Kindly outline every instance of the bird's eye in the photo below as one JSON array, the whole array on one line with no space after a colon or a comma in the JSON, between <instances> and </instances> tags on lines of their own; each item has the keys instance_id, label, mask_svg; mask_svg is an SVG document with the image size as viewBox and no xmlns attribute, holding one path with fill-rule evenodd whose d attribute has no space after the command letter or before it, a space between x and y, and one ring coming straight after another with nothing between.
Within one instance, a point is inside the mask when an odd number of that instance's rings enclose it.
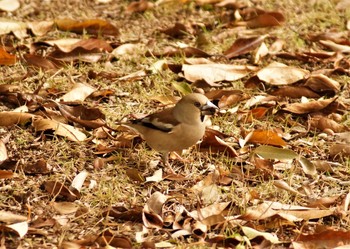
<instances>
[{"instance_id":1,"label":"bird's eye","mask_svg":"<svg viewBox=\"0 0 350 249\"><path fill-rule=\"evenodd\" d=\"M195 102L194 105L198 108L202 107L201 106L200 102Z\"/></svg>"}]
</instances>

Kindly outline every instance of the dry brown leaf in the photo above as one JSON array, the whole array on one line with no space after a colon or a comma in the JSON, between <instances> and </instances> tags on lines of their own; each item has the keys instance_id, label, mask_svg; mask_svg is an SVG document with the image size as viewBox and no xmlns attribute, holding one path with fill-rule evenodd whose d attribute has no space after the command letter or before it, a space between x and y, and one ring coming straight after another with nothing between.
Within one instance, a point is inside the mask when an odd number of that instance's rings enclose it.
<instances>
[{"instance_id":1,"label":"dry brown leaf","mask_svg":"<svg viewBox=\"0 0 350 249\"><path fill-rule=\"evenodd\" d=\"M16 223L20 223L26 221L27 221L28 218L26 216L15 214L11 212L5 211L0 210L0 221L3 223L9 224Z\"/></svg>"},{"instance_id":2,"label":"dry brown leaf","mask_svg":"<svg viewBox=\"0 0 350 249\"><path fill-rule=\"evenodd\" d=\"M0 3L0 10L10 12L12 12L16 10L20 7L20 2L17 0L1 0Z\"/></svg>"},{"instance_id":3,"label":"dry brown leaf","mask_svg":"<svg viewBox=\"0 0 350 249\"><path fill-rule=\"evenodd\" d=\"M126 12L132 14L130 13L141 12L145 12L145 11L154 7L154 5L153 3L146 0L140 0L136 2L131 2L128 6L127 5Z\"/></svg>"},{"instance_id":4,"label":"dry brown leaf","mask_svg":"<svg viewBox=\"0 0 350 249\"><path fill-rule=\"evenodd\" d=\"M350 144L342 144L338 143L340 144L333 144L330 149L329 153L332 158L344 158L350 157Z\"/></svg>"},{"instance_id":5,"label":"dry brown leaf","mask_svg":"<svg viewBox=\"0 0 350 249\"><path fill-rule=\"evenodd\" d=\"M24 169L22 170L27 174L32 174L30 175L41 174L47 174L51 172L51 168L53 168L43 159L39 159L33 163L25 165Z\"/></svg>"},{"instance_id":6,"label":"dry brown leaf","mask_svg":"<svg viewBox=\"0 0 350 249\"><path fill-rule=\"evenodd\" d=\"M320 40L319 42L323 45L331 49L336 52L347 53L349 53L350 51L350 46L346 45L344 45L338 44L332 41L326 40Z\"/></svg>"},{"instance_id":7,"label":"dry brown leaf","mask_svg":"<svg viewBox=\"0 0 350 249\"><path fill-rule=\"evenodd\" d=\"M143 208L139 206L138 206L128 209L123 206L113 206L115 207L107 208L107 209L103 211L103 216L107 216L107 215L115 218L119 220L126 221L130 221L135 222L142 223L142 212Z\"/></svg>"},{"instance_id":8,"label":"dry brown leaf","mask_svg":"<svg viewBox=\"0 0 350 249\"><path fill-rule=\"evenodd\" d=\"M238 90L224 90L221 89L217 90L213 90L205 93L205 94L209 99L214 100L218 99L219 100L218 104L217 104L220 109L227 107L229 107L237 103L243 99L244 97L244 95L242 91Z\"/></svg>"},{"instance_id":9,"label":"dry brown leaf","mask_svg":"<svg viewBox=\"0 0 350 249\"><path fill-rule=\"evenodd\" d=\"M11 32L13 32L17 38L22 39L28 36L27 31L27 27L26 23L18 21L1 18L0 21L0 35L7 34Z\"/></svg>"},{"instance_id":10,"label":"dry brown leaf","mask_svg":"<svg viewBox=\"0 0 350 249\"><path fill-rule=\"evenodd\" d=\"M301 86L284 86L275 90L270 93L272 95L283 96L281 97L299 98L303 97L310 98L318 98L321 96L320 95L314 92L307 87Z\"/></svg>"},{"instance_id":11,"label":"dry brown leaf","mask_svg":"<svg viewBox=\"0 0 350 249\"><path fill-rule=\"evenodd\" d=\"M76 48L70 52L66 53L62 52L63 51L56 50L52 52L48 55L49 57L59 61L68 62L82 61L91 63L95 63L99 61L103 56L104 54L97 48L90 50L81 47L77 47L79 48Z\"/></svg>"},{"instance_id":12,"label":"dry brown leaf","mask_svg":"<svg viewBox=\"0 0 350 249\"><path fill-rule=\"evenodd\" d=\"M95 91L95 88L92 87L86 84L80 83L76 83L71 90L61 97L57 99L57 101L61 101L60 100L65 102L84 101L89 95Z\"/></svg>"},{"instance_id":13,"label":"dry brown leaf","mask_svg":"<svg viewBox=\"0 0 350 249\"><path fill-rule=\"evenodd\" d=\"M323 209L325 208L329 208L331 205L335 204L339 197L339 195L337 196L325 197L319 198L315 200L309 200L308 207L319 208Z\"/></svg>"},{"instance_id":14,"label":"dry brown leaf","mask_svg":"<svg viewBox=\"0 0 350 249\"><path fill-rule=\"evenodd\" d=\"M78 209L79 207L76 203L68 202L53 202L52 205L55 210L56 211L60 214L63 215L75 213Z\"/></svg>"},{"instance_id":15,"label":"dry brown leaf","mask_svg":"<svg viewBox=\"0 0 350 249\"><path fill-rule=\"evenodd\" d=\"M305 195L298 191L293 188L284 181L282 180L275 180L273 183L275 186L279 188L287 191L293 194L298 195L305 196Z\"/></svg>"},{"instance_id":16,"label":"dry brown leaf","mask_svg":"<svg viewBox=\"0 0 350 249\"><path fill-rule=\"evenodd\" d=\"M321 131L330 130L335 133L337 133L342 132L347 130L347 127L333 120L326 117L313 117L309 119L309 124L311 128L313 128L317 129Z\"/></svg>"},{"instance_id":17,"label":"dry brown leaf","mask_svg":"<svg viewBox=\"0 0 350 249\"><path fill-rule=\"evenodd\" d=\"M16 223L9 225L0 225L0 231L5 232L9 232L13 233L13 232L21 238L22 238L27 234L28 230L28 222L26 221L22 222Z\"/></svg>"},{"instance_id":18,"label":"dry brown leaf","mask_svg":"<svg viewBox=\"0 0 350 249\"><path fill-rule=\"evenodd\" d=\"M6 126L19 125L23 125L29 122L35 115L27 113L15 112L0 112L0 126Z\"/></svg>"},{"instance_id":19,"label":"dry brown leaf","mask_svg":"<svg viewBox=\"0 0 350 249\"><path fill-rule=\"evenodd\" d=\"M37 67L41 68L45 70L50 70L55 71L59 69L62 65L62 63L58 61L53 58L43 57L39 55L29 54L24 54L23 57L26 63L27 63L31 66Z\"/></svg>"},{"instance_id":20,"label":"dry brown leaf","mask_svg":"<svg viewBox=\"0 0 350 249\"><path fill-rule=\"evenodd\" d=\"M91 19L80 21L72 19L59 19L54 21L57 26L57 28L63 31L68 31L80 34L84 33L84 31L90 34L97 35L118 36L119 32L117 28L113 25L106 21L101 19Z\"/></svg>"},{"instance_id":21,"label":"dry brown leaf","mask_svg":"<svg viewBox=\"0 0 350 249\"><path fill-rule=\"evenodd\" d=\"M162 32L174 38L180 38L187 34L188 32L188 31L185 25L181 23L177 22L172 27L165 29L160 32Z\"/></svg>"},{"instance_id":22,"label":"dry brown leaf","mask_svg":"<svg viewBox=\"0 0 350 249\"><path fill-rule=\"evenodd\" d=\"M52 40L36 42L32 44L32 45L36 51L36 47L44 46L55 46L55 53L63 57L64 55L74 57L79 52L83 53L82 56L83 58L84 54L91 53L96 53L104 51L110 52L114 49L105 40L92 38L87 39L67 38L62 39ZM56 56L51 56L54 57Z\"/></svg>"},{"instance_id":23,"label":"dry brown leaf","mask_svg":"<svg viewBox=\"0 0 350 249\"><path fill-rule=\"evenodd\" d=\"M159 170L156 170L152 176L146 177L146 182L161 182L163 179L163 173L162 169L157 169Z\"/></svg>"},{"instance_id":24,"label":"dry brown leaf","mask_svg":"<svg viewBox=\"0 0 350 249\"><path fill-rule=\"evenodd\" d=\"M30 22L28 23L28 27L32 32L34 35L39 36L43 36L53 29L54 25L54 21L33 21L35 22Z\"/></svg>"},{"instance_id":25,"label":"dry brown leaf","mask_svg":"<svg viewBox=\"0 0 350 249\"><path fill-rule=\"evenodd\" d=\"M61 136L65 137L70 140L75 142L84 141L87 137L85 134L72 126L65 124L59 122L54 120L39 118L33 122L33 125L36 131L36 132L41 131L54 131L55 134Z\"/></svg>"},{"instance_id":26,"label":"dry brown leaf","mask_svg":"<svg viewBox=\"0 0 350 249\"><path fill-rule=\"evenodd\" d=\"M0 47L0 65L14 65L16 63L17 59L15 55L10 54L6 51L4 47Z\"/></svg>"},{"instance_id":27,"label":"dry brown leaf","mask_svg":"<svg viewBox=\"0 0 350 249\"><path fill-rule=\"evenodd\" d=\"M95 108L91 108L81 105L77 105L71 106L62 104L58 104L58 105L60 112L65 119L79 124L83 127L87 128L88 129L95 129L101 127L105 125L105 116L100 110L100 109Z\"/></svg>"},{"instance_id":28,"label":"dry brown leaf","mask_svg":"<svg viewBox=\"0 0 350 249\"><path fill-rule=\"evenodd\" d=\"M81 187L82 188L87 176L88 176L89 173L85 170L82 171L74 177L73 181L72 182L70 187L73 188L79 192L81 191Z\"/></svg>"},{"instance_id":29,"label":"dry brown leaf","mask_svg":"<svg viewBox=\"0 0 350 249\"><path fill-rule=\"evenodd\" d=\"M250 28L273 27L271 26L280 26L285 22L285 18L283 14L279 12L265 12L245 22L246 26Z\"/></svg>"},{"instance_id":30,"label":"dry brown leaf","mask_svg":"<svg viewBox=\"0 0 350 249\"><path fill-rule=\"evenodd\" d=\"M314 248L337 248L340 246L345 245L349 245L350 243L350 232L348 231L341 231L327 230L320 233L310 234L298 234L297 238L292 242L293 248L297 249ZM347 247L349 246L345 247L343 248L349 248Z\"/></svg>"},{"instance_id":31,"label":"dry brown leaf","mask_svg":"<svg viewBox=\"0 0 350 249\"><path fill-rule=\"evenodd\" d=\"M195 210L190 213L192 217L196 220L198 220L202 221L209 218L210 217L219 215L223 215L227 214L224 212L228 211L232 202L224 202L220 203L215 203L205 207L198 210Z\"/></svg>"},{"instance_id":32,"label":"dry brown leaf","mask_svg":"<svg viewBox=\"0 0 350 249\"><path fill-rule=\"evenodd\" d=\"M250 66L246 66L226 64L218 64L214 63L212 64L204 64L190 65L184 64L182 67L183 72L186 79L191 82L194 82L202 80L211 85L216 85L213 83L224 81L235 81L244 77L257 68Z\"/></svg>"},{"instance_id":33,"label":"dry brown leaf","mask_svg":"<svg viewBox=\"0 0 350 249\"><path fill-rule=\"evenodd\" d=\"M313 91L318 92L333 91L331 92L337 93L340 89L340 85L337 81L333 80L322 74L312 74L307 80L304 85L312 89Z\"/></svg>"},{"instance_id":34,"label":"dry brown leaf","mask_svg":"<svg viewBox=\"0 0 350 249\"><path fill-rule=\"evenodd\" d=\"M142 45L141 44L127 43L125 44L123 44L114 49L111 53L115 58L119 58L125 56L132 55L136 54L136 51L138 51Z\"/></svg>"},{"instance_id":35,"label":"dry brown leaf","mask_svg":"<svg viewBox=\"0 0 350 249\"><path fill-rule=\"evenodd\" d=\"M72 202L80 198L80 196L79 192L74 192L74 193L61 183L57 181L47 181L43 183L43 186L48 193L53 197L57 198L57 197L66 199L68 201Z\"/></svg>"},{"instance_id":36,"label":"dry brown leaf","mask_svg":"<svg viewBox=\"0 0 350 249\"><path fill-rule=\"evenodd\" d=\"M142 215L142 219L145 226L149 228L161 228L163 227L162 208L164 204L168 199L169 197L162 194L162 193L158 192L154 192L148 200L145 206L144 207Z\"/></svg>"},{"instance_id":37,"label":"dry brown leaf","mask_svg":"<svg viewBox=\"0 0 350 249\"><path fill-rule=\"evenodd\" d=\"M291 112L297 114L303 114L320 111L325 108L332 103L338 98L336 97L332 97L334 98L326 99L322 99L308 102L304 103L298 103L288 104L285 108L284 106L283 110Z\"/></svg>"},{"instance_id":38,"label":"dry brown leaf","mask_svg":"<svg viewBox=\"0 0 350 249\"><path fill-rule=\"evenodd\" d=\"M285 85L292 84L296 82L305 78L309 73L309 71L291 66L288 66L284 64L276 62L273 62L266 67L262 69L257 72L257 75L259 79L269 84L274 85Z\"/></svg>"},{"instance_id":39,"label":"dry brown leaf","mask_svg":"<svg viewBox=\"0 0 350 249\"><path fill-rule=\"evenodd\" d=\"M227 50L223 54L229 59L248 53L256 49L261 45L264 40L268 35L264 35L262 36L247 38L240 38L236 39L232 46Z\"/></svg>"},{"instance_id":40,"label":"dry brown leaf","mask_svg":"<svg viewBox=\"0 0 350 249\"><path fill-rule=\"evenodd\" d=\"M229 136L227 135L215 130L207 128L204 136L201 143L199 144L201 152L202 151L209 151L213 153L217 153L220 152L225 153L231 157L237 157L238 155L234 148L221 139Z\"/></svg>"},{"instance_id":41,"label":"dry brown leaf","mask_svg":"<svg viewBox=\"0 0 350 249\"><path fill-rule=\"evenodd\" d=\"M255 55L254 56L254 64L259 64L262 58L269 54L269 50L265 43L266 42L263 42L256 51Z\"/></svg>"}]
</instances>

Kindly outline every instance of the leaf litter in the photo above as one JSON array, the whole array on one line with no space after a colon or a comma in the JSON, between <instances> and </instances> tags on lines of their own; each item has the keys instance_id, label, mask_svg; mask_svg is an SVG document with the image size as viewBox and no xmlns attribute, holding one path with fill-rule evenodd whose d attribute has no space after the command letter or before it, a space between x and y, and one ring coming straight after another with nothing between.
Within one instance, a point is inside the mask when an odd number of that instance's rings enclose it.
<instances>
[{"instance_id":1,"label":"leaf litter","mask_svg":"<svg viewBox=\"0 0 350 249\"><path fill-rule=\"evenodd\" d=\"M31 247L76 248L93 247L140 248L211 247L242 247L331 248L349 245L349 166L350 151L349 142L349 37L344 24L349 22L344 1L339 2L330 15L342 19L321 27L316 24L294 26L304 18L294 14L306 7L313 14L313 6L286 5L283 0L274 6L285 7L272 9L263 3L227 1L159 1L154 3L143 0L135 3L105 1L77 2L69 6L54 1L42 3L35 1L27 5L19 1L0 1L2 42L0 53L2 82L0 86L0 172L1 186L0 216L1 248ZM220 112L209 122L205 137L198 145L170 158L179 175L165 175L156 154L149 150L138 135L114 125L129 116L141 116L175 103L183 94L200 91L220 107Z\"/></svg>"}]
</instances>

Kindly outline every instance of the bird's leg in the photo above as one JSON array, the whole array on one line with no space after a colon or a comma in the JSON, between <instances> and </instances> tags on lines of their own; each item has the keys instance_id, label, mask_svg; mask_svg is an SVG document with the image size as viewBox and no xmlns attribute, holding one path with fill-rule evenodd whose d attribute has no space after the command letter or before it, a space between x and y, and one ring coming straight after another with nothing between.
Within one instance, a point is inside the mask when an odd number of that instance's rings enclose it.
<instances>
[{"instance_id":1,"label":"bird's leg","mask_svg":"<svg viewBox=\"0 0 350 249\"><path fill-rule=\"evenodd\" d=\"M171 174L176 174L172 167L171 166L168 160L168 154L170 153L166 152L164 152L163 151L162 156L163 165L169 168Z\"/></svg>"}]
</instances>

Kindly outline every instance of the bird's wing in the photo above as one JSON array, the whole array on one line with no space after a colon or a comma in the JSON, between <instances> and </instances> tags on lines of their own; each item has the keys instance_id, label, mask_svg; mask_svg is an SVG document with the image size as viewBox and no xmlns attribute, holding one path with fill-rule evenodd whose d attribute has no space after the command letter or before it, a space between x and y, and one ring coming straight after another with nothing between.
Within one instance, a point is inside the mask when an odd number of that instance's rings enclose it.
<instances>
[{"instance_id":1,"label":"bird's wing","mask_svg":"<svg viewBox=\"0 0 350 249\"><path fill-rule=\"evenodd\" d=\"M149 128L165 132L171 132L175 126L179 125L180 123L173 115L173 108L169 108L157 113L151 114L141 119L133 120L132 121L133 124L141 125Z\"/></svg>"}]
</instances>

